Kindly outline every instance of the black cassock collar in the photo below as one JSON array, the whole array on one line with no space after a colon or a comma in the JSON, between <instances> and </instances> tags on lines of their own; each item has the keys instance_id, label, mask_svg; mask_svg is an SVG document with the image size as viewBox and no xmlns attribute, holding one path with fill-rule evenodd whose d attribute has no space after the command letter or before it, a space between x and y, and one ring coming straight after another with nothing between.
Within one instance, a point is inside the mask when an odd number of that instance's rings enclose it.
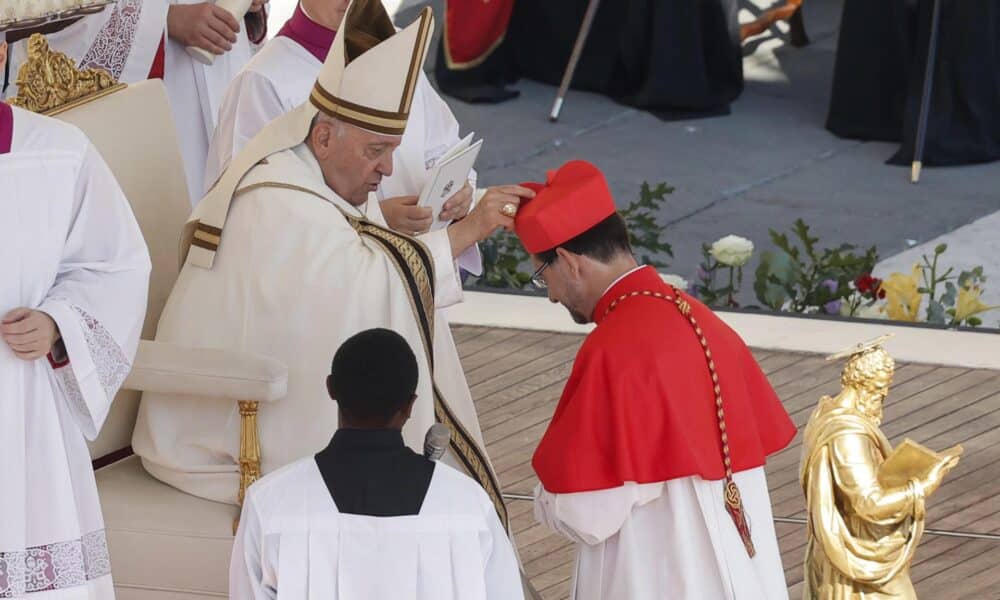
<instances>
[{"instance_id":1,"label":"black cassock collar","mask_svg":"<svg viewBox=\"0 0 1000 600\"><path fill-rule=\"evenodd\" d=\"M419 514L433 475L435 463L405 447L401 431L385 429L375 430L339 429L327 447L315 455L317 465L334 502L341 513L385 517Z\"/></svg>"}]
</instances>

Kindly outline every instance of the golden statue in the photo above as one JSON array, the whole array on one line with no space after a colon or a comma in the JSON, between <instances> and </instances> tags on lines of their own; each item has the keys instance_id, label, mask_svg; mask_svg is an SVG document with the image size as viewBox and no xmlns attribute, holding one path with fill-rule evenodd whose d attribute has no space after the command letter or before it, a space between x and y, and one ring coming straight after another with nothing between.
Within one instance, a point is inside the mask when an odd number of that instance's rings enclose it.
<instances>
[{"instance_id":1,"label":"golden statue","mask_svg":"<svg viewBox=\"0 0 1000 600\"><path fill-rule=\"evenodd\" d=\"M938 454L907 439L894 450L880 429L883 405L892 380L895 363L881 345L888 335L833 356L829 360L849 357L841 377L842 390L836 397L823 397L811 416L804 433L800 480L807 501L808 517L803 600L911 600L917 598L908 572L925 526L925 501L939 486L944 476L957 464L962 448L958 446Z\"/></svg>"}]
</instances>

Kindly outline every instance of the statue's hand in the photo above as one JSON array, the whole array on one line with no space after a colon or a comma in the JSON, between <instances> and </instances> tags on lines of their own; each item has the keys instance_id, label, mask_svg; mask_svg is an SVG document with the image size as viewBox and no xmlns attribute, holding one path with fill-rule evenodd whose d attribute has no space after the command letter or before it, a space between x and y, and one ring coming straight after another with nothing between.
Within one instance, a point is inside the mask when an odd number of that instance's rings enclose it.
<instances>
[{"instance_id":1,"label":"statue's hand","mask_svg":"<svg viewBox=\"0 0 1000 600\"><path fill-rule=\"evenodd\" d=\"M929 496L935 492L939 487L945 475L957 465L958 461L958 456L953 456L947 460L934 466L923 480L919 482L922 488L925 497Z\"/></svg>"}]
</instances>

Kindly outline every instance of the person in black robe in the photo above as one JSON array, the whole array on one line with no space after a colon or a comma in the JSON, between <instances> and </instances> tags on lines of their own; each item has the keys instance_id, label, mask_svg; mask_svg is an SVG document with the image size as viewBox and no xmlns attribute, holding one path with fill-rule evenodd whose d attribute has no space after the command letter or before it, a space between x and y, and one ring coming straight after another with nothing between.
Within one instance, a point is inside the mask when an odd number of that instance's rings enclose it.
<instances>
[{"instance_id":1,"label":"person in black robe","mask_svg":"<svg viewBox=\"0 0 1000 600\"><path fill-rule=\"evenodd\" d=\"M572 88L605 94L620 102L649 111L663 119L729 114L729 106L743 90L742 54L737 16L737 0L617 0L601 2L572 83ZM558 86L566 68L587 7L587 0L506 0L514 3L502 42L469 64L457 66L449 55L449 35L468 35L467 27L482 25L462 22L464 15L449 5L435 73L441 91L466 102L500 102L518 95L506 86L523 77Z\"/></svg>"},{"instance_id":2,"label":"person in black robe","mask_svg":"<svg viewBox=\"0 0 1000 600\"><path fill-rule=\"evenodd\" d=\"M930 35L933 0L845 0L827 126L835 135L853 139L901 142L900 148L889 160L889 164L908 165L914 160L914 149ZM943 166L988 162L1000 159L1000 0L938 0L941 4L936 56L923 164Z\"/></svg>"}]
</instances>

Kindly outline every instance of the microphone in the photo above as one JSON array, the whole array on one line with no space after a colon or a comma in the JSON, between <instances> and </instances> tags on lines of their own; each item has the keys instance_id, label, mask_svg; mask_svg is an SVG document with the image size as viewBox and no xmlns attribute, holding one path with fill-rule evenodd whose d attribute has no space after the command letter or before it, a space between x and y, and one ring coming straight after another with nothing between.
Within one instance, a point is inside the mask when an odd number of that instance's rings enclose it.
<instances>
[{"instance_id":1,"label":"microphone","mask_svg":"<svg viewBox=\"0 0 1000 600\"><path fill-rule=\"evenodd\" d=\"M440 460L446 452L450 442L451 437L451 433L449 429L446 425L440 423L436 423L429 428L425 437L424 448L424 456L429 459L435 461Z\"/></svg>"}]
</instances>

